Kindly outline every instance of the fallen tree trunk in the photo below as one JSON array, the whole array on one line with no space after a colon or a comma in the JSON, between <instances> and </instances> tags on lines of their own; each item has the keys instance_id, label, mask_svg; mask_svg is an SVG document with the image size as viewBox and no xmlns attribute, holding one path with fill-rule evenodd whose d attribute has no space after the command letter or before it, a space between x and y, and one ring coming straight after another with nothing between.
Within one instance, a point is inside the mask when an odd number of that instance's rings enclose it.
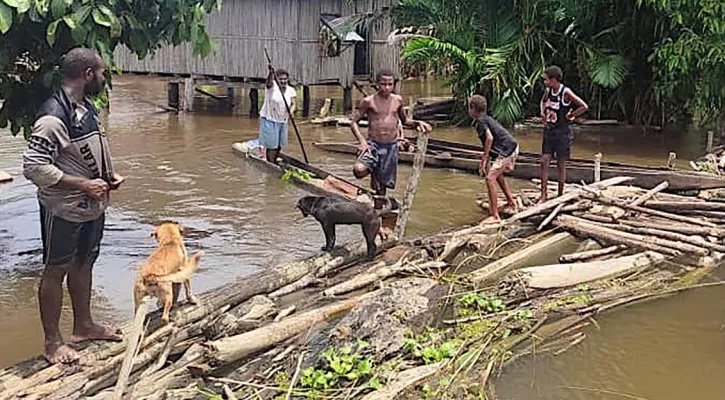
<instances>
[{"instance_id":1,"label":"fallen tree trunk","mask_svg":"<svg viewBox=\"0 0 725 400\"><path fill-rule=\"evenodd\" d=\"M716 225L710 222L694 218L682 216L638 206L632 206L624 202L603 196L597 196L589 194L586 196L593 200L600 202L604 204L613 205L633 211L643 214L652 215L674 221L696 225L710 227L716 227Z\"/></svg>"},{"instance_id":2,"label":"fallen tree trunk","mask_svg":"<svg viewBox=\"0 0 725 400\"><path fill-rule=\"evenodd\" d=\"M725 246L718 244L709 242L697 236L682 234L674 232L648 228L644 228L625 225L609 225L610 228L617 229L627 232L632 233L654 236L664 238L669 240L682 242L720 252L725 252Z\"/></svg>"},{"instance_id":3,"label":"fallen tree trunk","mask_svg":"<svg viewBox=\"0 0 725 400\"><path fill-rule=\"evenodd\" d=\"M670 184L666 181L664 181L658 185L654 188L650 190L632 202L631 201L630 206L638 206L642 205L653 197L658 193L668 188Z\"/></svg>"},{"instance_id":4,"label":"fallen tree trunk","mask_svg":"<svg viewBox=\"0 0 725 400\"><path fill-rule=\"evenodd\" d=\"M570 216L562 215L557 218L555 224L586 236L591 236L615 244L622 244L634 247L658 252L675 257L680 256L683 252L692 253L699 255L705 255L709 252L705 249L694 246L656 238L650 238L639 235L619 231L595 223L586 221L582 219Z\"/></svg>"},{"instance_id":5,"label":"fallen tree trunk","mask_svg":"<svg viewBox=\"0 0 725 400\"><path fill-rule=\"evenodd\" d=\"M467 279L471 281L475 287L480 287L488 281L507 272L526 259L542 250L546 249L561 243L566 240L570 240L573 237L568 233L565 232L556 234L500 259L489 264L482 268L472 271L469 275Z\"/></svg>"},{"instance_id":6,"label":"fallen tree trunk","mask_svg":"<svg viewBox=\"0 0 725 400\"><path fill-rule=\"evenodd\" d=\"M646 204L649 207L661 210L677 212L687 212L692 210L705 211L725 211L725 203L710 202L704 201L651 201Z\"/></svg>"},{"instance_id":7,"label":"fallen tree trunk","mask_svg":"<svg viewBox=\"0 0 725 400\"><path fill-rule=\"evenodd\" d=\"M659 230L676 232L688 235L695 235L710 236L722 238L725 237L725 230L718 228L713 228L696 226L684 224L674 224L660 223L643 220L620 220L619 224L645 228L657 229Z\"/></svg>"},{"instance_id":8,"label":"fallen tree trunk","mask_svg":"<svg viewBox=\"0 0 725 400\"><path fill-rule=\"evenodd\" d=\"M358 275L351 279L323 291L323 296L330 297L339 295L363 288L376 282L381 281L399 273L417 270L438 269L443 268L446 264L445 262L433 261L418 265L414 263L407 263L402 260L391 266L384 266L372 272Z\"/></svg>"},{"instance_id":9,"label":"fallen tree trunk","mask_svg":"<svg viewBox=\"0 0 725 400\"><path fill-rule=\"evenodd\" d=\"M561 263L570 263L583 261L598 257L615 253L623 250L627 247L623 245L616 245L610 247L594 250L568 254L563 255L558 258Z\"/></svg>"},{"instance_id":10,"label":"fallen tree trunk","mask_svg":"<svg viewBox=\"0 0 725 400\"><path fill-rule=\"evenodd\" d=\"M356 307L360 302L363 296L335 303L331 305L303 313L236 336L220 339L207 344L206 358L220 365L230 363L289 339L298 334L307 330L312 326ZM375 295L374 291L367 296Z\"/></svg>"},{"instance_id":11,"label":"fallen tree trunk","mask_svg":"<svg viewBox=\"0 0 725 400\"><path fill-rule=\"evenodd\" d=\"M275 299L283 296L314 285L318 283L318 279L312 274L307 274L296 282L292 283L281 288L269 294L269 297Z\"/></svg>"},{"instance_id":12,"label":"fallen tree trunk","mask_svg":"<svg viewBox=\"0 0 725 400\"><path fill-rule=\"evenodd\" d=\"M651 266L666 259L664 255L654 252L645 252L634 255L603 261L596 261L573 264L558 264L526 268L517 271L520 277L529 288L536 289L548 289L569 287L588 282L620 275L639 269Z\"/></svg>"}]
</instances>

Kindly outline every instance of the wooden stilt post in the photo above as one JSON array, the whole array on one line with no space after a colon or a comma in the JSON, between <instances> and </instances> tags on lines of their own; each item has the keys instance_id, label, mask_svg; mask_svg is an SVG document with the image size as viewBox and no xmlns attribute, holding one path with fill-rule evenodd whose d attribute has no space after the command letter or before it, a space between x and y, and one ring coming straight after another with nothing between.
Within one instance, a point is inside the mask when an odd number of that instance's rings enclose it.
<instances>
[{"instance_id":1,"label":"wooden stilt post","mask_svg":"<svg viewBox=\"0 0 725 400\"><path fill-rule=\"evenodd\" d=\"M227 104L230 111L234 109L235 99L234 95L235 91L233 86L229 83L228 82L226 87L227 95Z\"/></svg>"},{"instance_id":2,"label":"wooden stilt post","mask_svg":"<svg viewBox=\"0 0 725 400\"><path fill-rule=\"evenodd\" d=\"M184 100L183 107L184 111L191 112L193 111L193 105L195 92L194 87L194 81L193 77L188 77L190 78L185 78L184 83Z\"/></svg>"},{"instance_id":3,"label":"wooden stilt post","mask_svg":"<svg viewBox=\"0 0 725 400\"><path fill-rule=\"evenodd\" d=\"M180 93L179 88L179 83L177 80L168 82L168 100L167 98L168 107L178 110L179 108L179 97Z\"/></svg>"},{"instance_id":4,"label":"wooden stilt post","mask_svg":"<svg viewBox=\"0 0 725 400\"><path fill-rule=\"evenodd\" d=\"M670 152L667 164L667 168L673 170L675 169L676 159L676 153L674 152Z\"/></svg>"},{"instance_id":5,"label":"wooden stilt post","mask_svg":"<svg viewBox=\"0 0 725 400\"><path fill-rule=\"evenodd\" d=\"M395 228L395 236L400 240L404 235L410 212L424 166L425 157L428 143L429 133L425 132L419 132L417 140L416 151L413 164L413 169L407 185L403 201Z\"/></svg>"},{"instance_id":6,"label":"wooden stilt post","mask_svg":"<svg viewBox=\"0 0 725 400\"><path fill-rule=\"evenodd\" d=\"M595 154L594 167L594 182L598 182L601 181L601 161L602 155L601 153L597 153Z\"/></svg>"},{"instance_id":7,"label":"wooden stilt post","mask_svg":"<svg viewBox=\"0 0 725 400\"><path fill-rule=\"evenodd\" d=\"M304 85L303 88L303 94L302 113L302 117L305 118L309 117L310 113L310 89L308 85Z\"/></svg>"},{"instance_id":8,"label":"wooden stilt post","mask_svg":"<svg viewBox=\"0 0 725 400\"><path fill-rule=\"evenodd\" d=\"M353 107L352 100L352 88L350 87L345 87L343 90L343 112L347 113L348 112L352 111Z\"/></svg>"},{"instance_id":9,"label":"wooden stilt post","mask_svg":"<svg viewBox=\"0 0 725 400\"><path fill-rule=\"evenodd\" d=\"M257 88L251 88L249 92L250 103L250 107L249 114L250 118L259 118L259 96Z\"/></svg>"},{"instance_id":10,"label":"wooden stilt post","mask_svg":"<svg viewBox=\"0 0 725 400\"><path fill-rule=\"evenodd\" d=\"M714 132L711 130L710 129L707 133L707 146L706 150L708 153L712 150L713 146Z\"/></svg>"}]
</instances>

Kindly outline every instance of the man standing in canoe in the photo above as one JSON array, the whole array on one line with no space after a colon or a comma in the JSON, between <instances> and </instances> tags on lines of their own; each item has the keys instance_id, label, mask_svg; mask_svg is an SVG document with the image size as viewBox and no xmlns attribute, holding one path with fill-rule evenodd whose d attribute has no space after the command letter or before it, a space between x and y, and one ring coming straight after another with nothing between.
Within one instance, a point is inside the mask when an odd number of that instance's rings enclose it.
<instances>
[{"instance_id":1,"label":"man standing in canoe","mask_svg":"<svg viewBox=\"0 0 725 400\"><path fill-rule=\"evenodd\" d=\"M261 146L266 149L266 158L268 162L277 163L277 156L288 143L288 119L293 117L296 105L296 91L289 84L289 73L285 70L281 69L275 70L271 64L267 66L269 71L266 83L265 96L263 106L260 113L261 118L259 139ZM289 114L285 105L285 100L290 109ZM275 79L275 74L279 83L279 87Z\"/></svg>"},{"instance_id":2,"label":"man standing in canoe","mask_svg":"<svg viewBox=\"0 0 725 400\"><path fill-rule=\"evenodd\" d=\"M548 181L549 165L552 157L556 158L558 169L558 195L562 196L566 179L566 162L570 157L573 138L570 122L588 110L589 106L569 88L562 84L563 73L559 67L553 66L546 69L544 75L545 91L540 103L541 118L545 124L542 143L541 166L541 196L539 202L545 202L548 198ZM576 109L572 110L574 104Z\"/></svg>"},{"instance_id":3,"label":"man standing in canoe","mask_svg":"<svg viewBox=\"0 0 725 400\"><path fill-rule=\"evenodd\" d=\"M485 176L488 192L490 217L482 221L482 225L500 222L496 184L500 186L507 201L506 206L516 213L516 204L504 176L504 172L510 172L514 169L515 163L519 150L519 146L510 133L497 121L487 114L487 103L486 98L480 95L473 95L469 100L468 110L470 116L474 119L473 125L482 144L483 148L481 163L479 168L481 176ZM489 158L492 162L489 168Z\"/></svg>"},{"instance_id":4,"label":"man standing in canoe","mask_svg":"<svg viewBox=\"0 0 725 400\"><path fill-rule=\"evenodd\" d=\"M376 75L378 91L374 94L365 97L360 103L352 119L351 128L353 134L358 143L358 158L353 167L353 172L356 178L361 179L371 174L371 188L378 196L385 197L387 189L395 188L397 175L399 128L399 122L408 127L414 127L419 131L430 132L432 128L425 122L409 119L404 110L404 104L402 96L394 93L395 83L395 77L393 72L389 70L379 70ZM360 131L359 122L363 117L367 117L369 122L368 135L367 140ZM376 206L380 206L376 201Z\"/></svg>"},{"instance_id":5,"label":"man standing in canoe","mask_svg":"<svg viewBox=\"0 0 725 400\"><path fill-rule=\"evenodd\" d=\"M121 341L120 331L97 324L92 319L90 308L93 265L98 256L104 228L104 213L109 201L109 192L119 188L124 179L113 171L107 140L95 108L87 97L99 94L103 87L105 66L100 56L92 49L76 48L65 54L61 64L63 79L62 88L54 93L40 108L23 160L23 175L38 187L44 268L38 293L41 319L45 336L44 355L50 363L71 363L79 359L79 353L64 343L59 327L63 298L63 282L66 277L73 310L73 332L69 340L74 343L90 340Z\"/></svg>"}]
</instances>

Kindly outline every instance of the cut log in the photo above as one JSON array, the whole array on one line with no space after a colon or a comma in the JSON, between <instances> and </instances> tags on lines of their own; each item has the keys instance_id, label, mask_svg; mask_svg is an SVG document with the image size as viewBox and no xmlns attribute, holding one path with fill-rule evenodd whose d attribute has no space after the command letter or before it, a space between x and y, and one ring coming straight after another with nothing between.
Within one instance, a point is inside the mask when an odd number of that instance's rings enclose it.
<instances>
[{"instance_id":1,"label":"cut log","mask_svg":"<svg viewBox=\"0 0 725 400\"><path fill-rule=\"evenodd\" d=\"M638 206L642 205L649 200L658 193L668 188L670 184L666 181L664 181L658 185L654 188L650 190L629 204L632 206Z\"/></svg>"},{"instance_id":2,"label":"cut log","mask_svg":"<svg viewBox=\"0 0 725 400\"><path fill-rule=\"evenodd\" d=\"M604 204L613 205L620 207L643 214L655 216L678 222L682 222L695 225L711 227L716 227L716 225L710 222L695 218L687 217L664 212L640 206L631 206L624 202L603 196L586 195L591 199L600 202Z\"/></svg>"},{"instance_id":3,"label":"cut log","mask_svg":"<svg viewBox=\"0 0 725 400\"><path fill-rule=\"evenodd\" d=\"M362 400L394 400L398 398L398 395L410 387L435 374L444 366L444 362L437 363L418 367L406 370L398 373L390 379L388 384L380 390L371 393L363 397Z\"/></svg>"},{"instance_id":4,"label":"cut log","mask_svg":"<svg viewBox=\"0 0 725 400\"><path fill-rule=\"evenodd\" d=\"M601 249L587 251L575 253L567 254L563 255L558 258L561 263L570 263L583 261L598 257L615 253L623 250L627 247L623 245L616 245L614 246L608 247Z\"/></svg>"},{"instance_id":5,"label":"cut log","mask_svg":"<svg viewBox=\"0 0 725 400\"><path fill-rule=\"evenodd\" d=\"M603 261L596 261L572 264L558 264L526 268L517 271L520 277L529 288L536 289L548 289L569 287L593 281L617 276L653 265L666 259L664 255L654 252L645 252L634 255Z\"/></svg>"},{"instance_id":6,"label":"cut log","mask_svg":"<svg viewBox=\"0 0 725 400\"><path fill-rule=\"evenodd\" d=\"M468 278L476 287L480 287L492 279L502 275L519 265L525 260L531 256L543 250L559 244L567 240L571 240L572 236L568 233L562 232L549 237L534 244L528 246L523 249L491 263L484 267L471 272Z\"/></svg>"},{"instance_id":7,"label":"cut log","mask_svg":"<svg viewBox=\"0 0 725 400\"><path fill-rule=\"evenodd\" d=\"M677 241L720 252L725 252L725 246L707 241L700 237L692 235L688 235L674 232L656 229L638 227L626 225L608 225L611 229L616 229L631 233L647 235L659 237L673 241Z\"/></svg>"},{"instance_id":8,"label":"cut log","mask_svg":"<svg viewBox=\"0 0 725 400\"><path fill-rule=\"evenodd\" d=\"M537 230L540 231L553 221L553 220L558 214L562 209L564 206L564 204L559 204L550 214L550 215L546 217L538 227Z\"/></svg>"},{"instance_id":9,"label":"cut log","mask_svg":"<svg viewBox=\"0 0 725 400\"><path fill-rule=\"evenodd\" d=\"M656 238L651 238L643 236L619 231L591 222L579 218L563 215L556 219L555 224L586 236L590 236L615 244L623 244L629 246L658 252L675 257L679 256L684 252L690 252L699 255L706 255L708 250L689 245Z\"/></svg>"},{"instance_id":10,"label":"cut log","mask_svg":"<svg viewBox=\"0 0 725 400\"><path fill-rule=\"evenodd\" d=\"M218 340L208 343L207 358L219 364L225 364L240 360L247 356L270 347L291 338L296 335L307 330L312 326L356 307L361 301L362 296L338 302L328 306L306 312L266 326L235 336ZM375 295L374 292L368 295Z\"/></svg>"},{"instance_id":11,"label":"cut log","mask_svg":"<svg viewBox=\"0 0 725 400\"><path fill-rule=\"evenodd\" d=\"M148 308L151 302L151 298L145 295L138 307L133 323L133 326L128 343L117 382L114 391L113 400L121 400L127 384L133 366L133 362L139 350L139 343L144 330L144 322L148 312Z\"/></svg>"},{"instance_id":12,"label":"cut log","mask_svg":"<svg viewBox=\"0 0 725 400\"><path fill-rule=\"evenodd\" d=\"M332 271L344 265L345 261L344 257L336 257L328 262L317 270L315 274L316 278L321 278L325 276Z\"/></svg>"},{"instance_id":13,"label":"cut log","mask_svg":"<svg viewBox=\"0 0 725 400\"><path fill-rule=\"evenodd\" d=\"M674 201L651 201L646 204L649 207L661 210L676 212L686 212L691 210L706 211L725 211L725 203L719 202L695 201L684 202Z\"/></svg>"},{"instance_id":14,"label":"cut log","mask_svg":"<svg viewBox=\"0 0 725 400\"><path fill-rule=\"evenodd\" d=\"M314 285L318 283L318 279L312 274L308 274L303 277L297 281L293 283L283 287L274 292L270 293L269 297L273 299L278 298L283 296Z\"/></svg>"},{"instance_id":15,"label":"cut log","mask_svg":"<svg viewBox=\"0 0 725 400\"><path fill-rule=\"evenodd\" d=\"M2 171L0 171L0 183L10 182L14 179L13 178L9 173Z\"/></svg>"},{"instance_id":16,"label":"cut log","mask_svg":"<svg viewBox=\"0 0 725 400\"><path fill-rule=\"evenodd\" d=\"M447 264L444 262L434 261L418 265L407 262L399 262L390 266L384 266L371 272L357 275L351 279L334 286L323 291L323 296L329 297L339 295L363 288L367 286L390 277L396 274L419 269L425 271L429 269L433 270L442 268Z\"/></svg>"},{"instance_id":17,"label":"cut log","mask_svg":"<svg viewBox=\"0 0 725 400\"><path fill-rule=\"evenodd\" d=\"M722 238L725 237L725 230L718 228L712 228L682 224L675 224L661 223L644 220L639 220L635 221L631 220L619 220L620 224L644 228L648 228L669 231L690 235L695 235L710 236Z\"/></svg>"},{"instance_id":18,"label":"cut log","mask_svg":"<svg viewBox=\"0 0 725 400\"><path fill-rule=\"evenodd\" d=\"M456 258L469 242L470 236L460 236L453 238L446 243L443 251L439 257L438 256L438 261L442 261L446 263L452 263L454 260Z\"/></svg>"},{"instance_id":19,"label":"cut log","mask_svg":"<svg viewBox=\"0 0 725 400\"><path fill-rule=\"evenodd\" d=\"M540 214L559 205L581 197L584 191L580 190L570 192L541 204L535 206L516 214L512 217L506 220L506 222L512 222L525 219L535 215ZM588 185L588 188L597 190L621 184L632 180L634 178L624 177L615 177Z\"/></svg>"},{"instance_id":20,"label":"cut log","mask_svg":"<svg viewBox=\"0 0 725 400\"><path fill-rule=\"evenodd\" d=\"M412 206L414 198L417 192L418 185L425 162L425 157L428 144L429 133L425 132L420 132L417 137L416 152L414 159L412 172L407 184L403 202L401 206L395 228L394 236L399 240L403 238Z\"/></svg>"}]
</instances>

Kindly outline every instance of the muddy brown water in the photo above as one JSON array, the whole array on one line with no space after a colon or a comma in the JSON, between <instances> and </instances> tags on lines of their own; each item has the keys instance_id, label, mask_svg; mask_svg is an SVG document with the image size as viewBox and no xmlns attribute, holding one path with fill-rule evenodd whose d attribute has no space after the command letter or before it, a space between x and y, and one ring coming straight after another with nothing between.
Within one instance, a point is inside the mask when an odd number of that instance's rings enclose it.
<instances>
[{"instance_id":1,"label":"muddy brown water","mask_svg":"<svg viewBox=\"0 0 725 400\"><path fill-rule=\"evenodd\" d=\"M113 323L132 316L132 285L136 268L155 246L150 234L155 221L175 218L188 228L187 244L191 252L202 248L206 253L191 285L199 293L277 263L315 254L324 240L316 221L302 218L293 206L304 192L232 154L231 143L256 138L259 122L238 114L223 115L209 111L183 115L160 113L149 103L165 104L165 81L158 78L126 76L115 79L109 114L104 115L117 170L128 178L121 190L113 194L101 254L94 273L94 308L99 320ZM517 363L496 383L503 398L548 398L609 398L599 392L557 388L561 386L583 386L651 394L653 400L682 398L675 389L648 393L648 388L676 386L676 382L693 389L686 393L708 393L703 398L724 398L725 385L720 378L725 372L725 344L721 324L725 316L721 290L707 289L601 318L602 330L589 333L591 339L565 355L549 360L541 357ZM36 294L41 254L35 187L21 176L20 164L25 141L0 130L0 168L14 175L15 181L0 186L0 368L37 354L41 349L42 333L38 317ZM455 171L427 169L422 176L409 227L409 235L421 234L478 221L482 215L474 201L485 189L479 177ZM702 145L690 135L644 137L631 133L581 135L575 142L574 157L589 157L601 150L607 160L654 165L665 164L668 151L677 151L680 158L696 156ZM348 128L325 128L304 123L300 127L311 163L351 179L351 156L320 152L310 144L314 141L339 141L352 139ZM421 97L446 95L446 89L435 82L404 82L403 95ZM475 143L477 139L469 127L435 129L434 137ZM539 151L539 132L515 133L524 151ZM327 97L342 98L340 89L312 88L313 101ZM358 228L341 227L337 236L341 242L360 238ZM70 332L70 300L65 298L62 325L64 332ZM402 195L411 168L400 166L398 196ZM290 153L300 155L298 143L290 131ZM245 93L241 93L237 111L248 109ZM513 181L513 188L533 187L529 182Z\"/></svg>"}]
</instances>

